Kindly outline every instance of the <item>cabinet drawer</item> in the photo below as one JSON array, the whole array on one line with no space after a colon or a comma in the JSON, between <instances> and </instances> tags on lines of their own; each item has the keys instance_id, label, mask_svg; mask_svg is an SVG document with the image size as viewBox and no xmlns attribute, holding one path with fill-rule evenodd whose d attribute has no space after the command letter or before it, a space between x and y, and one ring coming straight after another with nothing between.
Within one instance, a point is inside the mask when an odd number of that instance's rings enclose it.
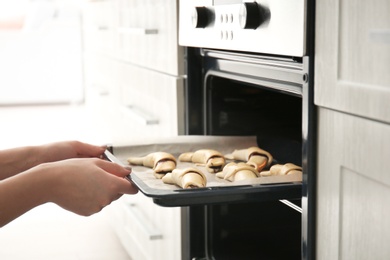
<instances>
[{"instance_id":1,"label":"cabinet drawer","mask_svg":"<svg viewBox=\"0 0 390 260\"><path fill-rule=\"evenodd\" d=\"M151 137L175 136L184 133L184 79L180 77L175 77L127 64L121 64L119 67L119 86L122 91L121 98L121 106L120 110L122 114L124 129L131 129L126 135L132 137L136 136Z\"/></svg>"},{"instance_id":2,"label":"cabinet drawer","mask_svg":"<svg viewBox=\"0 0 390 260\"><path fill-rule=\"evenodd\" d=\"M122 131L120 132L117 131L120 125L121 119L119 112L115 107L120 99L121 91L120 87L117 83L118 67L118 62L114 60L105 57L94 55L86 55L85 62L85 67L84 71L85 75L85 104L91 118L91 120L96 120L96 123L100 126L98 131L99 139L103 139L108 143L114 143L121 138Z\"/></svg>"},{"instance_id":3,"label":"cabinet drawer","mask_svg":"<svg viewBox=\"0 0 390 260\"><path fill-rule=\"evenodd\" d=\"M152 260L155 259L181 259L181 231L180 208L165 208L155 205L152 200L139 193L140 194L129 196L123 196L115 206L115 217L118 222L114 226L122 244L132 258L141 260L146 259Z\"/></svg>"},{"instance_id":4,"label":"cabinet drawer","mask_svg":"<svg viewBox=\"0 0 390 260\"><path fill-rule=\"evenodd\" d=\"M173 75L183 75L183 48L178 46L177 17L177 0L163 0L159 1L149 0L135 0L131 1L125 0L119 0L118 10L119 16L117 32L119 38L118 42L120 51L120 58L132 63L166 73Z\"/></svg>"},{"instance_id":5,"label":"cabinet drawer","mask_svg":"<svg viewBox=\"0 0 390 260\"><path fill-rule=\"evenodd\" d=\"M85 7L83 11L83 38L84 48L90 52L94 52L103 54L115 57L117 49L117 24L115 12L115 6L112 1L106 0L101 1L96 1L88 2Z\"/></svg>"},{"instance_id":6,"label":"cabinet drawer","mask_svg":"<svg viewBox=\"0 0 390 260\"><path fill-rule=\"evenodd\" d=\"M86 104L95 104L99 106L102 110L107 110L107 106L112 106L119 98L120 94L120 90L116 81L117 77L118 69L118 65L116 61L106 58L102 56L90 55L86 54L84 58L84 67L86 91Z\"/></svg>"}]
</instances>

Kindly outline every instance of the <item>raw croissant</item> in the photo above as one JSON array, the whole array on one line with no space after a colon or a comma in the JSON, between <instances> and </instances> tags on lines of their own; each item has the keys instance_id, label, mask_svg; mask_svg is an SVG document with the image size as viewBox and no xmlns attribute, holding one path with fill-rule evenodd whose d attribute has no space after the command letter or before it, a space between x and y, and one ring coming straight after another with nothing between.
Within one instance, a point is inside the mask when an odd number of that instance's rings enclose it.
<instances>
[{"instance_id":1,"label":"raw croissant","mask_svg":"<svg viewBox=\"0 0 390 260\"><path fill-rule=\"evenodd\" d=\"M164 152L154 152L142 157L131 157L126 160L131 164L138 165L144 165L142 166L153 168L155 177L161 179L167 172L171 172L176 166L176 160L174 156L168 153Z\"/></svg>"},{"instance_id":2,"label":"raw croissant","mask_svg":"<svg viewBox=\"0 0 390 260\"><path fill-rule=\"evenodd\" d=\"M254 168L245 163L241 162L242 163L236 163L232 162L227 164L226 164L222 172L217 173L216 176L232 182L241 180L257 178L260 177L259 172Z\"/></svg>"},{"instance_id":3,"label":"raw croissant","mask_svg":"<svg viewBox=\"0 0 390 260\"><path fill-rule=\"evenodd\" d=\"M195 168L191 168L181 169L175 169L171 172L166 174L162 179L163 182L167 184L174 184L185 189L188 188L201 187L205 187L207 182L206 176L199 170Z\"/></svg>"},{"instance_id":4,"label":"raw croissant","mask_svg":"<svg viewBox=\"0 0 390 260\"><path fill-rule=\"evenodd\" d=\"M295 173L302 172L302 167L296 165L291 163L286 163L288 164L280 165L282 164L277 164L272 166L269 171L264 171L259 174L264 177L268 176L281 175L286 175Z\"/></svg>"},{"instance_id":5,"label":"raw croissant","mask_svg":"<svg viewBox=\"0 0 390 260\"><path fill-rule=\"evenodd\" d=\"M213 173L221 171L222 168L225 164L225 159L223 155L219 152L214 150L208 149L202 149L194 152L190 152L181 154L178 159L183 162L191 162L195 163L199 165L204 165L209 172Z\"/></svg>"},{"instance_id":6,"label":"raw croissant","mask_svg":"<svg viewBox=\"0 0 390 260\"><path fill-rule=\"evenodd\" d=\"M236 150L231 154L226 155L224 156L228 159L246 161L246 163L250 165L256 169L259 172L263 169L267 167L271 164L273 159L272 155L268 152L257 147L251 147L249 148L240 150Z\"/></svg>"}]
</instances>

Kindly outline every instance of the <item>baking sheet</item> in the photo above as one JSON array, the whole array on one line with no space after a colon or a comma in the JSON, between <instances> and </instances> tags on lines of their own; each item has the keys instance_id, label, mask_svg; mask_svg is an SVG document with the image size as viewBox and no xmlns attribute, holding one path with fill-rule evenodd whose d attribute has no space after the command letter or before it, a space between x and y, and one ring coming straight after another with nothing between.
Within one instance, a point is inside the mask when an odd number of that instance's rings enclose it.
<instances>
[{"instance_id":1,"label":"baking sheet","mask_svg":"<svg viewBox=\"0 0 390 260\"><path fill-rule=\"evenodd\" d=\"M146 167L131 165L132 169L131 177L133 181L144 194L153 198L157 204L168 206L189 205L209 203L217 203L234 201L249 194L261 193L268 191L267 197L280 190L283 199L283 187L288 191L293 188L295 194L301 190L302 174L294 174L283 176L277 176L261 177L254 179L232 182L216 177L214 173L210 173L202 166L198 166L192 163L177 161L177 168L196 167L202 171L207 177L207 188L183 189L175 185L167 184L163 183L162 180L154 177L152 169ZM178 136L173 138L139 140L122 146L117 146L113 148L113 153L116 158L120 160L123 164L128 165L127 160L128 157L141 157L153 152L162 151L170 153L177 158L181 153L188 152L193 152L200 149L213 149L225 154L231 153L236 149L244 149L257 145L256 137L240 136ZM215 198L224 195L229 199Z\"/></svg>"}]
</instances>

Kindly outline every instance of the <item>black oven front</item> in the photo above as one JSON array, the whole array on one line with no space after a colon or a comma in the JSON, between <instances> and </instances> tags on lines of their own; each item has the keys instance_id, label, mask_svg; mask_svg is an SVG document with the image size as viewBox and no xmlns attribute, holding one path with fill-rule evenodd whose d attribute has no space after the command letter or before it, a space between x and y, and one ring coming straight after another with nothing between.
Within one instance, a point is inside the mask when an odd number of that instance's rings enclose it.
<instances>
[{"instance_id":1,"label":"black oven front","mask_svg":"<svg viewBox=\"0 0 390 260\"><path fill-rule=\"evenodd\" d=\"M312 27L306 24L312 20L308 15L314 7L302 0L284 1L248 1L226 0L200 1L180 1L180 14L179 43L187 48L186 115L186 135L253 135L257 137L257 143L259 147L268 151L274 156L275 162L283 164L290 162L303 167L302 196L284 199L264 199L264 194L254 195L247 200L231 203L199 205L187 207L183 212L183 259L311 259L314 254L314 216L315 116L312 88Z\"/></svg>"}]
</instances>

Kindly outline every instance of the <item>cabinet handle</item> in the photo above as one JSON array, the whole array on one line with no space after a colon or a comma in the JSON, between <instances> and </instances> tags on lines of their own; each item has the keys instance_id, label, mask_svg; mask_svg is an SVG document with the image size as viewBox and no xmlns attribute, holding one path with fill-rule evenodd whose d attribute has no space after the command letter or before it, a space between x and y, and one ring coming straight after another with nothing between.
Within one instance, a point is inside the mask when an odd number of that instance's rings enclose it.
<instances>
[{"instance_id":1,"label":"cabinet handle","mask_svg":"<svg viewBox=\"0 0 390 260\"><path fill-rule=\"evenodd\" d=\"M142 215L142 214L136 204L128 204L126 208L126 212L132 217L131 219L136 222L137 226L139 226L144 232L149 239L149 240L153 240L162 239L163 237L162 233L159 230L154 227L152 223L148 222L147 221Z\"/></svg>"},{"instance_id":2,"label":"cabinet handle","mask_svg":"<svg viewBox=\"0 0 390 260\"><path fill-rule=\"evenodd\" d=\"M90 89L97 93L97 95L102 97L106 96L110 96L110 92L106 87L99 84L97 84L93 83L89 85L89 89Z\"/></svg>"},{"instance_id":3,"label":"cabinet handle","mask_svg":"<svg viewBox=\"0 0 390 260\"><path fill-rule=\"evenodd\" d=\"M119 27L118 29L118 33L123 34L140 35L147 35L158 34L158 29L151 29L141 28L123 27Z\"/></svg>"},{"instance_id":4,"label":"cabinet handle","mask_svg":"<svg viewBox=\"0 0 390 260\"><path fill-rule=\"evenodd\" d=\"M109 27L108 26L100 25L101 26L96 26L96 30L99 31L108 31L109 29Z\"/></svg>"},{"instance_id":5,"label":"cabinet handle","mask_svg":"<svg viewBox=\"0 0 390 260\"><path fill-rule=\"evenodd\" d=\"M99 31L97 32L105 31L109 31L109 27L104 25L92 25L84 27L89 31L95 32Z\"/></svg>"},{"instance_id":6,"label":"cabinet handle","mask_svg":"<svg viewBox=\"0 0 390 260\"><path fill-rule=\"evenodd\" d=\"M144 125L154 125L159 123L158 119L157 119L152 116L147 114L136 107L134 106L126 106L123 110L124 115L126 115L139 122Z\"/></svg>"}]
</instances>

